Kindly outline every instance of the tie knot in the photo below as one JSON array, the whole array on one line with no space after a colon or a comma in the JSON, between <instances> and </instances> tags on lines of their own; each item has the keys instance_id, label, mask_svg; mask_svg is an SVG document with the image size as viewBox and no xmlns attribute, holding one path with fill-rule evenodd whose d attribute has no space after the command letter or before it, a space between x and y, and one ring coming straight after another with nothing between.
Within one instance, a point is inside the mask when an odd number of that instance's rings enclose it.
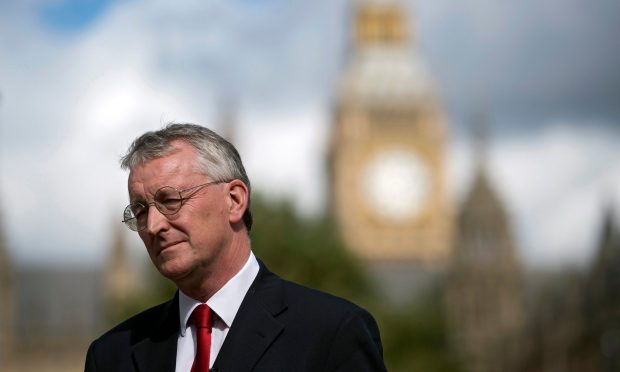
<instances>
[{"instance_id":1,"label":"tie knot","mask_svg":"<svg viewBox=\"0 0 620 372\"><path fill-rule=\"evenodd\" d=\"M210 330L212 326L212 312L210 308L205 304L201 304L194 309L192 313L191 318L197 328L207 328Z\"/></svg>"}]
</instances>

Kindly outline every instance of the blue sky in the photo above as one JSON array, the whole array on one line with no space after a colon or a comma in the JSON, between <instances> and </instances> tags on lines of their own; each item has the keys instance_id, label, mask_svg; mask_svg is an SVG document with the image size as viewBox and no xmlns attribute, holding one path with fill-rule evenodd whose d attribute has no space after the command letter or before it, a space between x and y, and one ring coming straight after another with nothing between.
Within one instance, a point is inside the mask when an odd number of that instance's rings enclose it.
<instances>
[{"instance_id":1,"label":"blue sky","mask_svg":"<svg viewBox=\"0 0 620 372\"><path fill-rule=\"evenodd\" d=\"M61 0L42 4L38 11L39 16L43 27L49 28L51 32L57 32L76 33L81 32L105 12L107 8L114 0L87 0L83 1L77 0Z\"/></svg>"},{"instance_id":2,"label":"blue sky","mask_svg":"<svg viewBox=\"0 0 620 372\"><path fill-rule=\"evenodd\" d=\"M32 0L2 2L0 11L0 202L5 206L2 218L15 258L22 263L99 264L110 241L109 234L126 202L125 176L116 162L134 136L171 120L196 122L218 128L225 106L236 122L234 137L256 188L272 197L290 197L304 214L323 211L326 191L324 166L332 103L338 78L347 64L350 0L292 1L54 1ZM604 204L615 204L620 211L620 75L620 47L615 36L620 34L620 3L612 0L532 0L516 1L480 0L473 4L455 0L415 1L405 3L415 37L412 45L429 68L436 83L449 123L446 153L452 201L457 205L468 188L472 169L469 127L476 113L484 111L492 124L490 174L512 217L523 259L533 265L581 264L590 258ZM132 243L140 250L139 242L132 236Z\"/></svg>"}]
</instances>

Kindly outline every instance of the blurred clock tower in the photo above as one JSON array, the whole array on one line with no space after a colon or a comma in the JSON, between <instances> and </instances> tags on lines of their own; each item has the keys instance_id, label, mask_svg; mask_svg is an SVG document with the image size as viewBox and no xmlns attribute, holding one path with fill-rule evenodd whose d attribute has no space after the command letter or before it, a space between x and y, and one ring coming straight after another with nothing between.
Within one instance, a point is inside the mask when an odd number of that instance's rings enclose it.
<instances>
[{"instance_id":1,"label":"blurred clock tower","mask_svg":"<svg viewBox=\"0 0 620 372\"><path fill-rule=\"evenodd\" d=\"M435 94L433 82L412 46L405 9L396 2L389 0L357 1L353 17L353 32L347 66L338 86L330 147L331 206L345 243L359 257L368 262L377 264L414 263L424 266L441 266L447 258L451 242L451 217L446 195L444 175L444 119Z\"/></svg>"}]
</instances>

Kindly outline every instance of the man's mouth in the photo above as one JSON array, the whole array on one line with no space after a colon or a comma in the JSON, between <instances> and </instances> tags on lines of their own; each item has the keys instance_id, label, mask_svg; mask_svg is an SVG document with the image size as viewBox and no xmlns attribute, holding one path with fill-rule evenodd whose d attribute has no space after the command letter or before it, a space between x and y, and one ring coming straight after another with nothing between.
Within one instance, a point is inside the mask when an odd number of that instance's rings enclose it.
<instances>
[{"instance_id":1,"label":"man's mouth","mask_svg":"<svg viewBox=\"0 0 620 372\"><path fill-rule=\"evenodd\" d=\"M165 250L178 244L182 243L182 241L178 241L176 242L172 242L168 243L160 244L160 248L159 250L160 252Z\"/></svg>"}]
</instances>

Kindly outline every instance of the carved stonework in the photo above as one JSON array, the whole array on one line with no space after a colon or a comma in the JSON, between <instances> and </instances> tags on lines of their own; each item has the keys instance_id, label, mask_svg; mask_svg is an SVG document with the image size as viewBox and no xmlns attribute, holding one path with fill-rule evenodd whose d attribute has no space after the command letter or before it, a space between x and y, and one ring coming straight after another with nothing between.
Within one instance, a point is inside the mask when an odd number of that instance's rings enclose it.
<instances>
[{"instance_id":1,"label":"carved stonework","mask_svg":"<svg viewBox=\"0 0 620 372\"><path fill-rule=\"evenodd\" d=\"M346 243L360 258L375 262L391 262L402 261L432 263L443 262L448 255L451 235L451 218L446 196L444 173L444 118L437 101L432 80L416 53L410 46L404 9L394 2L378 1L363 1L358 4L352 52L348 66L339 86L330 152L332 209Z\"/></svg>"}]
</instances>

